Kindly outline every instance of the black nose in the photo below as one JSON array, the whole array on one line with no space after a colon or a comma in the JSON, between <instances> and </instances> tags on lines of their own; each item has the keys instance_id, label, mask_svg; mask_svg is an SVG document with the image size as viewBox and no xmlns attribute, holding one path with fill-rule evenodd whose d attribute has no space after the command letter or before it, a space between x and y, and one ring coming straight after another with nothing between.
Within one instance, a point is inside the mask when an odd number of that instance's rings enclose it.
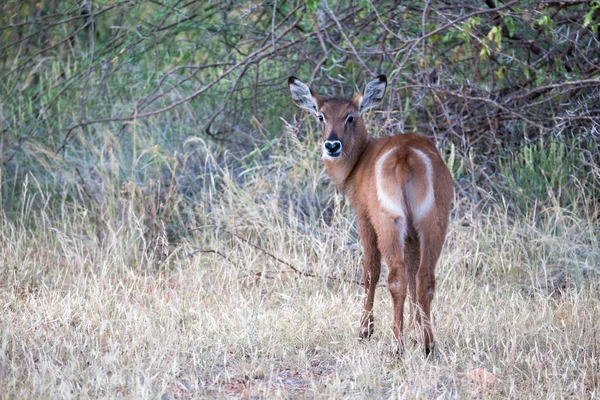
<instances>
[{"instance_id":1,"label":"black nose","mask_svg":"<svg viewBox=\"0 0 600 400\"><path fill-rule=\"evenodd\" d=\"M334 154L338 153L341 149L342 145L341 146L341 142L337 141L332 141L334 142L329 141L324 142L324 146L328 153L333 154Z\"/></svg>"}]
</instances>

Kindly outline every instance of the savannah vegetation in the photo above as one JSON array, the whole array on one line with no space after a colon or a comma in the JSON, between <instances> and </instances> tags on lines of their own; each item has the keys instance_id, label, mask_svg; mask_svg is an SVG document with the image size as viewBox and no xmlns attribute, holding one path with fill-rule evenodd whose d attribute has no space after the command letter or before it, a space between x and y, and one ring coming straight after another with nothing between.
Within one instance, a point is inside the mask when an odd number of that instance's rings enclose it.
<instances>
[{"instance_id":1,"label":"savannah vegetation","mask_svg":"<svg viewBox=\"0 0 600 400\"><path fill-rule=\"evenodd\" d=\"M339 398L598 398L600 393L600 1L471 1L273 0L267 1L103 0L7 0L0 5L0 398L145 398L182 399L202 397ZM286 78L292 74L330 95L350 96L381 72L390 80L383 104L365 115L372 136L417 132L434 140L453 175L455 193L447 241L437 268L437 288L432 311L437 348L431 360L409 339L402 358L391 355L391 302L385 286L377 291L375 318L378 329L369 341L357 340L363 298L361 249L353 213L323 171L318 122L291 103Z\"/></svg>"}]
</instances>

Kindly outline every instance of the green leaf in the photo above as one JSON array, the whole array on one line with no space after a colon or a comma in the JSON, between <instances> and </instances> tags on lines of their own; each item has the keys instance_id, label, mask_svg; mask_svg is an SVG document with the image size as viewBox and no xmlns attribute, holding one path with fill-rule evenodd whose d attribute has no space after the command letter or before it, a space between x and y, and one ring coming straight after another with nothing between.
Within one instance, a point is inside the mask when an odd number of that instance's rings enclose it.
<instances>
[{"instance_id":1,"label":"green leaf","mask_svg":"<svg viewBox=\"0 0 600 400\"><path fill-rule=\"evenodd\" d=\"M495 75L499 81L505 77L506 73L507 70L505 66L501 66L495 73Z\"/></svg>"},{"instance_id":2,"label":"green leaf","mask_svg":"<svg viewBox=\"0 0 600 400\"><path fill-rule=\"evenodd\" d=\"M485 61L490 54L490 51L488 47L485 47L481 49L480 53L480 57L482 61Z\"/></svg>"},{"instance_id":3,"label":"green leaf","mask_svg":"<svg viewBox=\"0 0 600 400\"><path fill-rule=\"evenodd\" d=\"M318 0L308 0L306 1L306 5L307 11L309 11L311 13L315 13L317 9L318 5Z\"/></svg>"},{"instance_id":4,"label":"green leaf","mask_svg":"<svg viewBox=\"0 0 600 400\"><path fill-rule=\"evenodd\" d=\"M583 27L588 27L593 21L593 17L595 10L592 8L584 17Z\"/></svg>"},{"instance_id":5,"label":"green leaf","mask_svg":"<svg viewBox=\"0 0 600 400\"><path fill-rule=\"evenodd\" d=\"M509 37L511 37L512 38L514 34L516 29L516 25L514 19L511 17L503 17L503 20L508 30Z\"/></svg>"}]
</instances>

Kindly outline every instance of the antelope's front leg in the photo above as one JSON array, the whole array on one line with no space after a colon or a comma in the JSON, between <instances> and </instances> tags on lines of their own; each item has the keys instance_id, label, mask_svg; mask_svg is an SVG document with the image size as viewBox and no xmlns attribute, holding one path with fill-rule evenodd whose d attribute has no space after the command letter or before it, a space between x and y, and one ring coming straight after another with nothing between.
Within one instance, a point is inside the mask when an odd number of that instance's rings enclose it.
<instances>
[{"instance_id":1,"label":"antelope's front leg","mask_svg":"<svg viewBox=\"0 0 600 400\"><path fill-rule=\"evenodd\" d=\"M358 221L359 232L364 253L363 258L363 278L366 296L364 304L364 310L361 320L361 324L359 332L359 338L364 339L368 338L374 333L374 323L373 310L375 291L380 276L381 268L381 258L377 243L377 236L370 222L365 218L359 218Z\"/></svg>"}]
</instances>

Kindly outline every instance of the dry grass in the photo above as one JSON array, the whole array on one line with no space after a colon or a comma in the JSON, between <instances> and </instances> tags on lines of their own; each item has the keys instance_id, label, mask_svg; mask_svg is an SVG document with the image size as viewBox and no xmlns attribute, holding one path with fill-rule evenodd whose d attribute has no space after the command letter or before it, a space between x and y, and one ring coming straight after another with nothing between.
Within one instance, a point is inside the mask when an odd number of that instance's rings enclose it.
<instances>
[{"instance_id":1,"label":"dry grass","mask_svg":"<svg viewBox=\"0 0 600 400\"><path fill-rule=\"evenodd\" d=\"M317 159L311 154L298 158L298 151L275 153L271 159L235 173L212 160L205 151L206 163L213 166L197 203L190 207L197 217L194 234L185 242L165 246L166 237L160 233L150 238L136 207L126 205L100 226L88 209L65 201L61 215L34 208L36 201L26 201L20 218L2 219L0 258L0 384L3 398L146 398L181 399L201 397L338 398L596 398L600 397L600 304L598 271L600 259L596 226L551 205L540 214L510 218L502 205L478 210L465 199L457 199L450 233L438 270L438 288L433 310L438 349L434 360L426 360L420 348L410 342L402 358L390 355L391 304L386 288L381 286L376 299L376 335L368 342L358 342L357 335L363 292L357 284L325 278L359 279L361 251L350 210L324 179ZM302 270L320 277L299 277L287 266L269 256L267 252ZM216 227L225 228L259 245L260 250ZM43 196L31 189L28 196Z\"/></svg>"}]
</instances>

